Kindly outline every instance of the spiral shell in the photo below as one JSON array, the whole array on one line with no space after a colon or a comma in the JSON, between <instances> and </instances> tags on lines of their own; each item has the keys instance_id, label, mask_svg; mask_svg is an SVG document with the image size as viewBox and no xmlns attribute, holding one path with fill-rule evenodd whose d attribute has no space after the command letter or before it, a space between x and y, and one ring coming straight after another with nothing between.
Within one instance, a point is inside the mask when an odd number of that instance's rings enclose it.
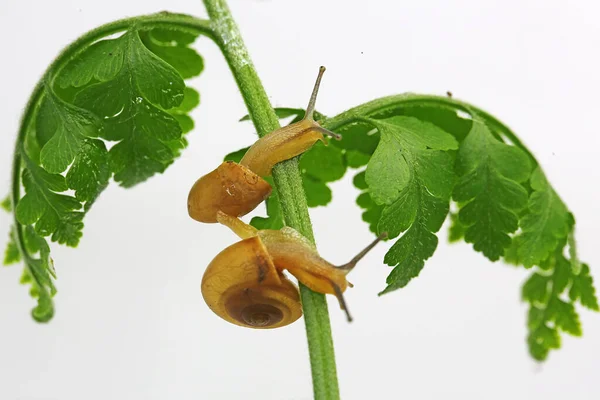
<instances>
[{"instance_id":1,"label":"spiral shell","mask_svg":"<svg viewBox=\"0 0 600 400\"><path fill-rule=\"evenodd\" d=\"M188 213L195 220L207 223L215 223L217 212L220 211L232 216L242 216L253 210L271 194L272 189L268 182L246 167L231 161L221 163L219 167L197 180L190 191L188 198Z\"/></svg>"},{"instance_id":2,"label":"spiral shell","mask_svg":"<svg viewBox=\"0 0 600 400\"><path fill-rule=\"evenodd\" d=\"M277 271L273 262L260 238L255 236L236 243L226 248L216 256L207 268L201 284L202 294L206 303L213 312L230 323L246 327L261 329L278 328L292 323L302 316L299 294L297 287L282 274Z\"/></svg>"}]
</instances>

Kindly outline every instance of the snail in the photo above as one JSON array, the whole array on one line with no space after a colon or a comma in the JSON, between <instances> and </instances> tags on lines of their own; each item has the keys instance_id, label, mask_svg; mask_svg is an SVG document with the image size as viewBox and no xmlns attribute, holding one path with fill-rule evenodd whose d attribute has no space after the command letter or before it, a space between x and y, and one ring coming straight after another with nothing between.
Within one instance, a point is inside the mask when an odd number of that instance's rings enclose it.
<instances>
[{"instance_id":1,"label":"snail","mask_svg":"<svg viewBox=\"0 0 600 400\"><path fill-rule=\"evenodd\" d=\"M208 266L202 280L201 289L204 300L212 311L222 318L234 324L254 328L276 328L290 324L298 319L302 314L298 289L282 272L286 270L314 292L336 295L342 309L346 312L348 321L352 320L342 293L351 285L345 277L354 267L385 235L381 235L370 244L349 262L340 266L335 266L321 257L311 243L297 231L289 227L285 227L279 230L258 230L237 218L218 211L217 221L229 228L243 240L228 247L218 254Z\"/></svg>"},{"instance_id":2,"label":"snail","mask_svg":"<svg viewBox=\"0 0 600 400\"><path fill-rule=\"evenodd\" d=\"M226 248L215 257L208 267L203 277L201 287L203 298L211 310L216 314L227 321L237 325L255 328L275 328L287 325L297 320L302 314L298 289L286 276L276 270L272 260L259 237L255 236L241 241Z\"/></svg>"},{"instance_id":3,"label":"snail","mask_svg":"<svg viewBox=\"0 0 600 400\"><path fill-rule=\"evenodd\" d=\"M325 142L324 134L340 140L339 135L320 126L314 119L315 102L325 68L321 67L309 101L305 117L300 121L267 134L252 145L238 164L234 162L224 162L218 167L195 182L188 196L188 213L195 220L207 223L219 223L228 227L243 240L224 249L209 263L202 280L201 289L204 300L213 312L227 321L240 326L262 329L280 327L290 324L300 318L302 311L298 289L282 272L286 270L313 291L336 296L349 321L352 321L342 293L351 285L345 277L353 268L385 235L381 235L348 263L338 267L321 258L311 242L294 229L287 227L277 230L258 230L237 218L250 212L271 194L272 188L262 177L269 176L275 164L302 154L320 140Z\"/></svg>"},{"instance_id":4,"label":"snail","mask_svg":"<svg viewBox=\"0 0 600 400\"><path fill-rule=\"evenodd\" d=\"M190 191L188 198L188 213L195 220L206 223L216 223L217 211L221 211L229 215L241 217L254 209L270 195L272 188L262 177L270 176L273 166L278 163L302 154L318 141L324 141L324 134L339 140L341 136L320 126L314 119L314 112L316 100L322 76L326 68L321 67L304 117L301 121L278 129L262 137L251 146L239 163L228 161L224 162L211 172L197 180Z\"/></svg>"}]
</instances>

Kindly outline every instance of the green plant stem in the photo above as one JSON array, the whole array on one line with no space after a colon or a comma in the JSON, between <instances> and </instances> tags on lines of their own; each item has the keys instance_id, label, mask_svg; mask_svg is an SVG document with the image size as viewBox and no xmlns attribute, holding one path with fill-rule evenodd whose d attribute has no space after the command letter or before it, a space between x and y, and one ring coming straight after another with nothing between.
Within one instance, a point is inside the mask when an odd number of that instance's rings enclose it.
<instances>
[{"instance_id":1,"label":"green plant stem","mask_svg":"<svg viewBox=\"0 0 600 400\"><path fill-rule=\"evenodd\" d=\"M203 0L211 20L216 42L222 51L232 71L257 132L261 137L279 128L280 124L253 65L225 0ZM300 289L309 349L312 372L314 399L332 400L339 399L339 394L333 344L327 304L324 295L313 292L301 284ZM314 243L314 238L297 158L277 164L273 171L273 177L279 196L285 224L297 230Z\"/></svg>"},{"instance_id":2,"label":"green plant stem","mask_svg":"<svg viewBox=\"0 0 600 400\"><path fill-rule=\"evenodd\" d=\"M36 275L32 273L30 265L32 258L25 245L23 227L17 219L15 210L20 197L20 180L22 165L22 155L25 136L30 129L35 116L36 110L43 96L45 85L52 84L53 80L72 57L96 41L109 35L123 31L135 26L141 29L161 28L172 29L174 25L180 29L187 30L193 33L202 34L213 38L213 33L208 21L185 15L165 12L160 13L123 19L106 24L84 34L64 49L48 67L36 85L23 113L15 145L12 167L11 202L13 210L15 235L14 235L15 243L21 255L25 265L32 279L36 280ZM41 290L46 290L39 282L35 281L35 285Z\"/></svg>"},{"instance_id":3,"label":"green plant stem","mask_svg":"<svg viewBox=\"0 0 600 400\"><path fill-rule=\"evenodd\" d=\"M473 105L448 97L428 95L419 95L407 93L379 98L350 109L336 116L321 122L323 126L330 130L335 131L345 125L356 122L365 117L381 118L402 107L420 106L422 107L428 105L455 111L461 111L471 115L475 115L483 120L496 132L524 151L536 165L537 163L535 157L514 133L511 129L487 112Z\"/></svg>"}]
</instances>

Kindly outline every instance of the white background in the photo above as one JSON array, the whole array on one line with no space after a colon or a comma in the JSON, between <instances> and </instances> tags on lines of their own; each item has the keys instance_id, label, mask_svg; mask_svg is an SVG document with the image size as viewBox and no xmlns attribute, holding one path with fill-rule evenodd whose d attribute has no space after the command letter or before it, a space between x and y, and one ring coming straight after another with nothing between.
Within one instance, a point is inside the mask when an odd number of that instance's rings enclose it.
<instances>
[{"instance_id":1,"label":"white background","mask_svg":"<svg viewBox=\"0 0 600 400\"><path fill-rule=\"evenodd\" d=\"M111 185L87 217L84 236L78 249L52 247L58 275L55 319L45 326L34 323L28 314L34 302L18 282L21 266L0 269L0 399L45 400L168 399L310 399L312 392L303 321L274 331L256 331L229 325L212 314L202 300L199 287L204 268L215 254L237 239L223 227L196 223L187 217L185 202L193 180L215 167L226 153L254 142L252 125L235 122L246 112L224 60L213 43L201 38L195 45L206 59L206 71L191 83L201 92L202 104L193 114L197 127L189 136L190 146L167 172L129 191ZM272 102L276 106L305 106L319 64L328 66L317 107L329 116L379 96L409 91L444 95L446 91L488 110L512 127L535 153L555 187L578 218L579 252L600 282L598 239L600 189L598 114L600 29L597 23L600 7L596 1L407 1L231 0L230 5ZM389 269L380 262L390 244L379 246L350 276L356 287L346 293L355 321L348 325L334 298L329 298L342 399L600 399L600 315L582 311L583 339L564 336L563 347L540 367L529 358L525 343L525 305L520 302L520 287L529 272L489 261L465 244L446 245L446 227L442 228L439 250L409 287L378 299ZM114 19L164 10L206 15L200 0L88 1L4 0L0 2L1 71L0 150L0 192L8 192L11 154L19 116L37 79L62 47L84 32ZM354 203L357 194L348 175L334 186L334 199L330 207L311 210L321 255L341 264L372 238ZM9 215L1 213L0 239L8 235Z\"/></svg>"}]
</instances>

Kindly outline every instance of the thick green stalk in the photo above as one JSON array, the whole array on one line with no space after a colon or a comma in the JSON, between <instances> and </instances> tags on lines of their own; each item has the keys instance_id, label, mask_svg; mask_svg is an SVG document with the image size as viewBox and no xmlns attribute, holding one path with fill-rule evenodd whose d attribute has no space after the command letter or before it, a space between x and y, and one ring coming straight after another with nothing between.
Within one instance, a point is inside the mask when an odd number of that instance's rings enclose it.
<instances>
[{"instance_id":1,"label":"thick green stalk","mask_svg":"<svg viewBox=\"0 0 600 400\"><path fill-rule=\"evenodd\" d=\"M280 124L253 65L225 0L203 0L213 25L214 37L216 42L221 49L235 78L257 132L260 137L279 128ZM334 351L327 305L324 295L313 292L301 284L300 289L310 356L314 395L315 399L335 400L339 398ZM285 224L294 228L314 243L314 238L297 159L293 159L276 165L273 171L274 182L278 192Z\"/></svg>"}]
</instances>

